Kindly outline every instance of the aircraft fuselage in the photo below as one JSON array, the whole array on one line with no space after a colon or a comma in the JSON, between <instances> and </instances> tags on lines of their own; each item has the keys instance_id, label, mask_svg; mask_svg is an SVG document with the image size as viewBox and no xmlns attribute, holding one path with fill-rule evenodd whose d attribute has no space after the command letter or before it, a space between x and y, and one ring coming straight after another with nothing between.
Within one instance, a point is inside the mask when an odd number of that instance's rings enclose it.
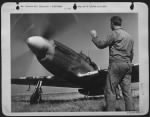
<instances>
[{"instance_id":1,"label":"aircraft fuselage","mask_svg":"<svg viewBox=\"0 0 150 117\"><path fill-rule=\"evenodd\" d=\"M81 87L81 88L93 91L98 90L103 90L105 83L106 76L108 71L102 70L92 75L81 77L78 76L78 74L83 74L94 71L98 70L95 65L91 64L93 63L90 58L85 55L78 53L59 42L54 40L47 40L42 37L38 36L35 36L28 38L27 43L31 50L36 56L39 62L50 72L59 78L62 78L68 81L73 84L75 84ZM131 79L133 80L137 80L139 76L135 75L135 73L132 73L133 78ZM137 72L138 68L138 66L132 71Z\"/></svg>"},{"instance_id":2,"label":"aircraft fuselage","mask_svg":"<svg viewBox=\"0 0 150 117\"><path fill-rule=\"evenodd\" d=\"M84 79L82 78L77 77L77 74L81 73L82 74L96 70L95 69L95 68L91 63L88 57L85 57L71 49L59 42L54 40L50 40L50 41L38 36L33 36L35 37L30 37L27 42L30 48L36 56L39 62L50 72L54 75L67 80L73 83L79 84L85 86L85 85L87 86L89 82L89 78Z\"/></svg>"}]
</instances>

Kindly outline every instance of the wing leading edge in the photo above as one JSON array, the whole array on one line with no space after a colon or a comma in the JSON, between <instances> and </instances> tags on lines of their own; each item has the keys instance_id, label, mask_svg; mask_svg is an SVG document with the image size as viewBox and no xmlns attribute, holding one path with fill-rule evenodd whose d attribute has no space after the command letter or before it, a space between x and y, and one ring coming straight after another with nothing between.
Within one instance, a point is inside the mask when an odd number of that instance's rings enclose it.
<instances>
[{"instance_id":1,"label":"wing leading edge","mask_svg":"<svg viewBox=\"0 0 150 117\"><path fill-rule=\"evenodd\" d=\"M107 70L101 70L97 71L91 72L84 74L77 74L76 78L78 78L74 80L77 82L66 80L65 80L61 78L54 76L53 77L47 76L33 77L35 76L28 77L12 78L11 81L12 84L29 85L35 85L39 82L37 81L43 81L42 85L45 86L49 86L62 87L79 88L91 87L92 84L93 87L98 85L99 86L103 84L105 84L105 80L107 75ZM139 82L139 65L134 65L132 71L132 83L137 82Z\"/></svg>"},{"instance_id":2,"label":"wing leading edge","mask_svg":"<svg viewBox=\"0 0 150 117\"><path fill-rule=\"evenodd\" d=\"M12 78L11 80L11 84L15 84L26 85L37 85L38 81L42 81L43 82L42 85L44 86L48 86L63 87L77 88L81 88L80 87L65 80L60 78L58 78L54 76L52 77L46 76L36 77L32 76L30 77L26 77L16 78Z\"/></svg>"}]
</instances>

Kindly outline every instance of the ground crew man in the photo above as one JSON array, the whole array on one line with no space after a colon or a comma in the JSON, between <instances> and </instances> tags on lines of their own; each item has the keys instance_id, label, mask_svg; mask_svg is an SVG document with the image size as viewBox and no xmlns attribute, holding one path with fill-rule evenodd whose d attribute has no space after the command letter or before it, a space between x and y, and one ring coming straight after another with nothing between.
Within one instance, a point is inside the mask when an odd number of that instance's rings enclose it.
<instances>
[{"instance_id":1,"label":"ground crew man","mask_svg":"<svg viewBox=\"0 0 150 117\"><path fill-rule=\"evenodd\" d=\"M104 92L106 104L106 110L109 111L114 111L116 110L115 106L116 100L116 88L118 85L119 84L121 86L122 92L124 98L125 104L125 110L128 111L133 111L134 109L132 100L131 89L131 78L132 64L131 64L133 57L133 48L134 42L129 34L121 27L122 21L122 19L118 16L113 16L110 21L111 23L111 27L112 31L111 34L109 34L107 38L103 40L99 39L99 38L96 31L91 29L90 34L92 38L92 42L99 48L102 49L108 47L109 47L109 61L108 74L106 80L106 84Z\"/></svg>"}]
</instances>

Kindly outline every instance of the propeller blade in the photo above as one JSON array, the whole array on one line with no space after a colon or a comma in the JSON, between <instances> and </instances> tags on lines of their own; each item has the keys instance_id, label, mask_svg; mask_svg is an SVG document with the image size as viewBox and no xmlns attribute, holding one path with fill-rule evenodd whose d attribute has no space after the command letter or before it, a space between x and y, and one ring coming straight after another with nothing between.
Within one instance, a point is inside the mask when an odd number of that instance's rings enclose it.
<instances>
[{"instance_id":1,"label":"propeller blade","mask_svg":"<svg viewBox=\"0 0 150 117\"><path fill-rule=\"evenodd\" d=\"M70 14L34 14L29 16L30 22L31 22L33 23L30 23L34 25L34 29L31 31L33 31L32 33L34 37L34 35L41 36L42 36L47 39L51 39L52 37L56 36L60 33L64 32L65 30L66 29L73 24L76 23L76 19L74 15Z\"/></svg>"},{"instance_id":2,"label":"propeller blade","mask_svg":"<svg viewBox=\"0 0 150 117\"><path fill-rule=\"evenodd\" d=\"M27 39L32 36L41 36L49 40L50 40L55 36L59 35L59 34L64 32L65 30L66 29L73 24L76 23L76 19L74 15L70 14L12 14L11 17L11 67L12 77L17 77L26 75L27 71L29 73L28 69L30 69L31 65L36 65L31 62L34 58L33 59L33 55L31 51L29 51L29 49L26 42L27 42ZM36 70L38 71L38 69L36 66ZM34 68L33 66L31 67Z\"/></svg>"},{"instance_id":3,"label":"propeller blade","mask_svg":"<svg viewBox=\"0 0 150 117\"><path fill-rule=\"evenodd\" d=\"M23 54L19 56L14 59L11 60L11 77L16 77L25 76L27 71L28 71L30 64L32 63L33 55L31 52L28 51Z\"/></svg>"}]
</instances>

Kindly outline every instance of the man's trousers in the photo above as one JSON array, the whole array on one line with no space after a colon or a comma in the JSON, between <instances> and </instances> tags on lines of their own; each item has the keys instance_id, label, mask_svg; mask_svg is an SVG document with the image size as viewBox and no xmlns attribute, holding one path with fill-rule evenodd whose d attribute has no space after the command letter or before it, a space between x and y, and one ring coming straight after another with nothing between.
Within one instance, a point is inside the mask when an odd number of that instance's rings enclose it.
<instances>
[{"instance_id":1,"label":"man's trousers","mask_svg":"<svg viewBox=\"0 0 150 117\"><path fill-rule=\"evenodd\" d=\"M116 88L118 84L120 84L124 99L125 103L125 110L128 111L133 111L134 109L132 100L131 85L131 75L132 67L130 63L122 62L113 62L111 63L110 64L108 70L108 74L106 80L106 84L104 92L106 103L106 107L107 111L114 111L116 110L115 105L116 107Z\"/></svg>"}]
</instances>

